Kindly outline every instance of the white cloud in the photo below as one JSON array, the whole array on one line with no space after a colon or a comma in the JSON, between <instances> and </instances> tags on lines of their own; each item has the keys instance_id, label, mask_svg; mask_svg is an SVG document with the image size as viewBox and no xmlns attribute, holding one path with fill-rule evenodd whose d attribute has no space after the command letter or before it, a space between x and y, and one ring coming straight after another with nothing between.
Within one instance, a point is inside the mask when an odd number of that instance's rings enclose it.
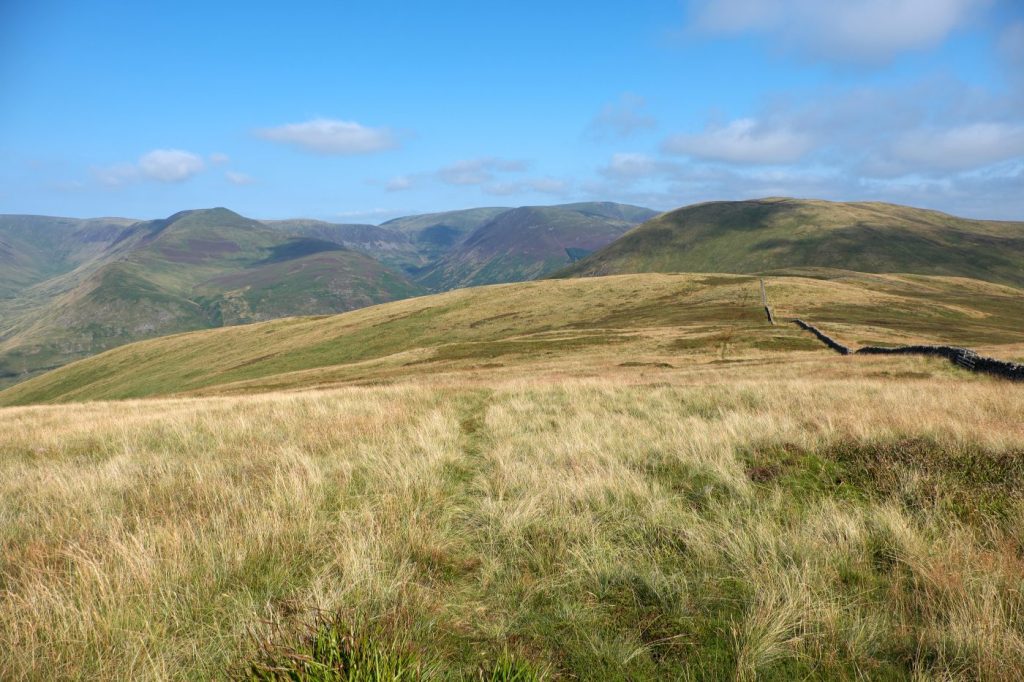
<instances>
[{"instance_id":1,"label":"white cloud","mask_svg":"<svg viewBox=\"0 0 1024 682\"><path fill-rule=\"evenodd\" d=\"M250 185L255 183L255 179L249 175L244 173L232 171L226 171L224 175L226 180L232 184L238 186Z\"/></svg>"},{"instance_id":2,"label":"white cloud","mask_svg":"<svg viewBox=\"0 0 1024 682\"><path fill-rule=\"evenodd\" d=\"M221 153L213 153L208 156L209 162L214 165L222 165L229 162L230 158L227 154Z\"/></svg>"},{"instance_id":3,"label":"white cloud","mask_svg":"<svg viewBox=\"0 0 1024 682\"><path fill-rule=\"evenodd\" d=\"M492 181L497 173L521 172L526 170L527 165L524 161L505 159L493 157L483 157L479 158L460 160L440 169L436 173L437 178L446 184L455 185L481 185Z\"/></svg>"},{"instance_id":4,"label":"white cloud","mask_svg":"<svg viewBox=\"0 0 1024 682\"><path fill-rule=\"evenodd\" d=\"M655 175L661 170L665 163L644 154L626 153L622 152L612 155L607 165L597 171L606 177L630 180Z\"/></svg>"},{"instance_id":5,"label":"white cloud","mask_svg":"<svg viewBox=\"0 0 1024 682\"><path fill-rule=\"evenodd\" d=\"M967 170L1018 157L1024 156L1024 124L1013 124L994 122L983 122L940 129L926 129L909 131L900 137L892 150L895 158L918 168L922 166L933 170Z\"/></svg>"},{"instance_id":6,"label":"white cloud","mask_svg":"<svg viewBox=\"0 0 1024 682\"><path fill-rule=\"evenodd\" d=\"M785 127L767 126L752 118L736 119L724 125L711 125L700 134L682 134L671 136L663 142L663 150L669 153L691 156L695 158L745 164L782 164L796 162L811 150L814 140L808 135Z\"/></svg>"},{"instance_id":7,"label":"white cloud","mask_svg":"<svg viewBox=\"0 0 1024 682\"><path fill-rule=\"evenodd\" d=\"M883 62L904 51L927 49L937 45L989 4L992 0L842 0L831 2L819 0L703 0L694 7L693 24L698 31L714 34L764 33L775 38L783 49L796 49L816 56L856 62Z\"/></svg>"},{"instance_id":8,"label":"white cloud","mask_svg":"<svg viewBox=\"0 0 1024 682\"><path fill-rule=\"evenodd\" d=\"M349 155L366 154L393 149L399 146L398 138L390 129L368 127L355 122L320 118L300 123L287 124L275 127L257 130L256 135L264 139L293 145L310 152L329 155Z\"/></svg>"},{"instance_id":9,"label":"white cloud","mask_svg":"<svg viewBox=\"0 0 1024 682\"><path fill-rule=\"evenodd\" d=\"M617 101L605 104L595 117L590 123L589 130L594 136L601 137L612 135L626 137L641 130L654 128L656 124L655 119L644 112L647 103L644 98L632 93L623 93Z\"/></svg>"},{"instance_id":10,"label":"white cloud","mask_svg":"<svg viewBox=\"0 0 1024 682\"><path fill-rule=\"evenodd\" d=\"M186 151L174 149L159 149L146 153L139 159L138 168L145 177L162 182L181 182L190 178L202 171L205 167L202 158L195 154Z\"/></svg>"},{"instance_id":11,"label":"white cloud","mask_svg":"<svg viewBox=\"0 0 1024 682\"><path fill-rule=\"evenodd\" d=\"M124 162L104 167L95 167L90 170L92 176L102 185L113 188L119 187L147 179L167 183L178 183L190 179L204 170L205 166L200 156L190 152L174 149L157 149L142 155L135 164Z\"/></svg>"}]
</instances>

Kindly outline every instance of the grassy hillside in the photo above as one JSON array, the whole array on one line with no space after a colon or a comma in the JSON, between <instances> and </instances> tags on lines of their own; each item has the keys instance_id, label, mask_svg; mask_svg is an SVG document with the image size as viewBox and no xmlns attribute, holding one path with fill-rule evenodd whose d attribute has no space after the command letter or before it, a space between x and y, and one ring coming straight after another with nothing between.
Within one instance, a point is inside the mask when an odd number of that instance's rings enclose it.
<instances>
[{"instance_id":1,"label":"grassy hillside","mask_svg":"<svg viewBox=\"0 0 1024 682\"><path fill-rule=\"evenodd\" d=\"M420 294L422 289L403 276L363 254L325 240L291 236L224 209L181 212L164 220L135 223L101 244L95 257L75 269L22 290L17 297L0 304L4 314L0 327L0 381L16 379L138 339L297 314L327 314Z\"/></svg>"},{"instance_id":2,"label":"grassy hillside","mask_svg":"<svg viewBox=\"0 0 1024 682\"><path fill-rule=\"evenodd\" d=\"M415 276L418 282L433 290L535 279L550 273L583 256L612 242L635 225L655 215L655 211L627 205L597 202L555 206L523 207L506 211L464 236L461 242Z\"/></svg>"},{"instance_id":3,"label":"grassy hillside","mask_svg":"<svg viewBox=\"0 0 1024 682\"><path fill-rule=\"evenodd\" d=\"M766 371L792 372L804 364L873 371L949 372L946 364L875 359L843 363L805 333L788 324L769 326L761 307L758 279L746 275L646 275L554 280L468 289L381 305L331 317L290 319L163 338L130 345L74 364L0 392L0 404L139 397L191 392L233 393L432 377L436 380L559 375L655 374L670 377L764 366ZM767 289L778 318L800 317L814 321L850 343L951 343L970 346L999 357L1024 358L1024 298L1019 290L972 280L910 276L876 276L834 271L770 278Z\"/></svg>"},{"instance_id":4,"label":"grassy hillside","mask_svg":"<svg viewBox=\"0 0 1024 682\"><path fill-rule=\"evenodd\" d=\"M1024 591L1020 521L1024 514L1024 392L1007 383L962 376L842 379L819 371L810 379L769 377L749 366L743 375L668 383L656 375L636 386L615 377L363 388L290 394L0 409L0 679L238 679L354 679L341 674L300 677L297 671L353 664L371 680L370 669L407 668L406 680L569 680L1020 679L1024 674Z\"/></svg>"},{"instance_id":5,"label":"grassy hillside","mask_svg":"<svg viewBox=\"0 0 1024 682\"><path fill-rule=\"evenodd\" d=\"M838 268L873 273L891 272L968 277L1024 287L1024 223L967 220L932 211L879 203L842 203L789 199L765 199L750 201L704 203L669 212L648 221L609 246L560 272L560 276L602 275L635 272L720 272L751 273L798 267Z\"/></svg>"}]
</instances>

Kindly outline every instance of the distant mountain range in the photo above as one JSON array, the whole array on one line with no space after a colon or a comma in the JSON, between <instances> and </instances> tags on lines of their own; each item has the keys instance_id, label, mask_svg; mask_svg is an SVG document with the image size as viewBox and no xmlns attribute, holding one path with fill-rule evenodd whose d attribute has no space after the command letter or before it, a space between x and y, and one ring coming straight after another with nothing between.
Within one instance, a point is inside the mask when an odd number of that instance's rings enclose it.
<instances>
[{"instance_id":1,"label":"distant mountain range","mask_svg":"<svg viewBox=\"0 0 1024 682\"><path fill-rule=\"evenodd\" d=\"M397 218L381 225L337 224L307 220L267 221L268 226L293 234L330 240L367 254L394 268L402 270L414 280L432 291L442 291L465 286L528 280L546 275L613 241L632 228L658 214L650 209L607 202L592 202L561 205L511 208L497 207L478 208Z\"/></svg>"},{"instance_id":2,"label":"distant mountain range","mask_svg":"<svg viewBox=\"0 0 1024 682\"><path fill-rule=\"evenodd\" d=\"M967 277L1024 289L1024 223L968 220L933 211L879 203L849 203L773 198L757 200L698 204L659 215L649 209L613 203L583 203L541 207L490 207L404 217L380 225L338 224L311 220L254 221L222 208L181 212L163 220L137 221L121 218L82 220L36 216L0 216L0 385L139 339L298 315L324 315L453 288L554 277L560 278L644 272L795 273L813 276L816 269Z\"/></svg>"},{"instance_id":3,"label":"distant mountain range","mask_svg":"<svg viewBox=\"0 0 1024 682\"><path fill-rule=\"evenodd\" d=\"M655 212L640 208L610 204L575 204L538 209L484 208L399 218L380 226L325 223L311 220L256 221L222 208L181 212L163 220L142 221L120 218L84 220L38 216L0 215L0 385L139 339L289 316L329 314L482 281L516 281L541 276L573 262L575 254L601 247ZM502 216L525 215L535 217L498 222ZM437 269L449 259L460 266Z\"/></svg>"}]
</instances>

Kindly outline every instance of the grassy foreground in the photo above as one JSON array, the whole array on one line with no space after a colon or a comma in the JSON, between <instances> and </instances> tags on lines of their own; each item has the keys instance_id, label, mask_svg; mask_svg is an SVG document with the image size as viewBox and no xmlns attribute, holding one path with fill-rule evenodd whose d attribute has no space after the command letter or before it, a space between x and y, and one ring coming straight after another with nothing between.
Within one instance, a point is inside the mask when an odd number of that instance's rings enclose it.
<instances>
[{"instance_id":1,"label":"grassy foreground","mask_svg":"<svg viewBox=\"0 0 1024 682\"><path fill-rule=\"evenodd\" d=\"M1021 679L1024 670L1024 392L1009 382L942 377L898 382L883 378L767 381L748 379L688 386L630 385L610 380L496 382L489 388L411 384L319 392L7 408L0 415L0 679L112 679L244 677L257 665L295 667L303 652L329 658L349 632L359 651L434 677L629 679L967 678ZM338 627L304 638L318 611Z\"/></svg>"}]
</instances>

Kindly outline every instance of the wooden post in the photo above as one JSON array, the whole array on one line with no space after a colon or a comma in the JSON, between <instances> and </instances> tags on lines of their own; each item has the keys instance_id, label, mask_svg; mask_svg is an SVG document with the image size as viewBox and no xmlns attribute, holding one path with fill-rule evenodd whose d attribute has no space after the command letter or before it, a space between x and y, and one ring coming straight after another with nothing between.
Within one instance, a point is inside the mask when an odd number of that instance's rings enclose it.
<instances>
[{"instance_id":1,"label":"wooden post","mask_svg":"<svg viewBox=\"0 0 1024 682\"><path fill-rule=\"evenodd\" d=\"M773 314L768 302L764 280L763 278L759 280L763 306L769 321L771 325L775 325Z\"/></svg>"}]
</instances>

